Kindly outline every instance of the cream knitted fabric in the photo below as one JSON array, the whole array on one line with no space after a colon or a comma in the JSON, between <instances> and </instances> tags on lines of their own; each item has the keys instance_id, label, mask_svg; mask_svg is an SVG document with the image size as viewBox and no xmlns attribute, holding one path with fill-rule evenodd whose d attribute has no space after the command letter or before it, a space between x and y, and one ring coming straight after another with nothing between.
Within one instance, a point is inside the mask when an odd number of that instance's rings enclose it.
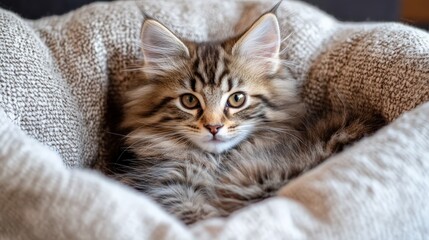
<instances>
[{"instance_id":1,"label":"cream knitted fabric","mask_svg":"<svg viewBox=\"0 0 429 240\"><path fill-rule=\"evenodd\" d=\"M425 104L402 117L371 138L366 139L285 187L281 192L282 198L273 199L243 210L228 219L209 220L187 229L141 194L117 184L94 172L81 169L93 166L102 167L107 157L113 157L115 136L110 128L116 124L118 115L117 104L128 81L135 72L131 70L141 58L139 34L143 11L161 21L181 36L195 40L219 39L245 27L261 13L273 5L274 1L255 2L241 1L154 1L147 0L91 4L66 15L50 17L35 21L27 21L9 12L0 10L0 239L128 239L223 238L348 239L423 239L429 232L429 211L426 206L429 190L429 177L423 173L429 172L429 131L428 127L429 105ZM312 109L348 107L357 111L380 112L390 121L429 99L429 33L399 24L361 24L341 23L312 7L297 1L284 1L278 14L284 40L282 57L288 60L294 76L303 86L303 97Z\"/></svg>"}]
</instances>

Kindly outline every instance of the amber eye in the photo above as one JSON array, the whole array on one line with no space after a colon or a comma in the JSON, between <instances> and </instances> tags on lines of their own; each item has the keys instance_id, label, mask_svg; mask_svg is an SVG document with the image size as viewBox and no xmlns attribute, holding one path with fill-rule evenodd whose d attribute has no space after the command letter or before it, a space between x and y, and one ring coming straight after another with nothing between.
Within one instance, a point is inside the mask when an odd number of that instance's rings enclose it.
<instances>
[{"instance_id":1,"label":"amber eye","mask_svg":"<svg viewBox=\"0 0 429 240\"><path fill-rule=\"evenodd\" d=\"M185 94L181 96L181 103L185 108L190 109L194 109L198 107L199 107L199 103L198 98L191 94Z\"/></svg>"},{"instance_id":2,"label":"amber eye","mask_svg":"<svg viewBox=\"0 0 429 240\"><path fill-rule=\"evenodd\" d=\"M234 108L238 108L242 106L245 102L246 97L244 93L242 92L236 92L238 93L233 93L228 99L228 103L227 101L228 106Z\"/></svg>"}]
</instances>

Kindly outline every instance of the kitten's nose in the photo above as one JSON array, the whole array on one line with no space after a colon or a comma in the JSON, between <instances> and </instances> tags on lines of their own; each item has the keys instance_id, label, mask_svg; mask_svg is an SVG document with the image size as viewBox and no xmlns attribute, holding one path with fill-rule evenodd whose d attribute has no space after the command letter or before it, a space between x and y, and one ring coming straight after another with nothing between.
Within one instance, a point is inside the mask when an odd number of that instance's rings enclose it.
<instances>
[{"instance_id":1,"label":"kitten's nose","mask_svg":"<svg viewBox=\"0 0 429 240\"><path fill-rule=\"evenodd\" d=\"M225 125L219 124L213 125L207 124L209 125L204 125L204 127L208 129L210 132L211 133L214 135L216 135L217 134L219 129L223 127Z\"/></svg>"}]
</instances>

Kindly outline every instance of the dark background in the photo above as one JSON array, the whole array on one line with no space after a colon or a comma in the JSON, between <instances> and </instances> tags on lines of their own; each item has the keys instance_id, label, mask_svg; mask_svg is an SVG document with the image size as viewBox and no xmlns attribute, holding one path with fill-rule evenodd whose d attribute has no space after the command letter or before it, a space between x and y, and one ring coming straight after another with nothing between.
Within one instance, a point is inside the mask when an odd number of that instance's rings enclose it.
<instances>
[{"instance_id":1,"label":"dark background","mask_svg":"<svg viewBox=\"0 0 429 240\"><path fill-rule=\"evenodd\" d=\"M399 20L400 8L399 0L306 0L306 1L315 5L342 20L356 21L369 20ZM83 5L95 1L87 0L0 0L0 6L18 13L23 17L33 19L45 16L64 13L77 8Z\"/></svg>"},{"instance_id":2,"label":"dark background","mask_svg":"<svg viewBox=\"0 0 429 240\"><path fill-rule=\"evenodd\" d=\"M410 24L429 29L429 0L304 0L316 6L343 21L404 21ZM0 0L0 7L13 11L26 18L33 19L39 18L45 16L62 14L86 4L93 2L95 0ZM423 22L421 17L413 18L413 11L420 12L416 14L421 16L423 11ZM428 14L426 16L426 10Z\"/></svg>"},{"instance_id":3,"label":"dark background","mask_svg":"<svg viewBox=\"0 0 429 240\"><path fill-rule=\"evenodd\" d=\"M58 14L62 14L88 3L95 2L90 0L0 0L0 7L10 10L17 13L26 18L35 19L46 16Z\"/></svg>"},{"instance_id":4,"label":"dark background","mask_svg":"<svg viewBox=\"0 0 429 240\"><path fill-rule=\"evenodd\" d=\"M320 8L341 20L348 21L364 21L368 20L373 21L398 21L400 18L400 0L303 0Z\"/></svg>"}]
</instances>

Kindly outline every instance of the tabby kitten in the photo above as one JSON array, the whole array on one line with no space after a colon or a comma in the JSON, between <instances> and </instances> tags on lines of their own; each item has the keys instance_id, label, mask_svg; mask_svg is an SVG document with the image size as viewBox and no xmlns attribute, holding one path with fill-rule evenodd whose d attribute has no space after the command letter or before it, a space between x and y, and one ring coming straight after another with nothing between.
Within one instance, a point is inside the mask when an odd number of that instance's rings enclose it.
<instances>
[{"instance_id":1,"label":"tabby kitten","mask_svg":"<svg viewBox=\"0 0 429 240\"><path fill-rule=\"evenodd\" d=\"M329 114L315 121L309 120L299 96L297 83L282 64L279 54L281 41L278 21L274 12L268 12L255 21L251 27L241 35L223 41L197 43L180 39L160 23L152 19L145 20L142 29L144 63L141 76L127 94L122 125L127 132L125 143L137 158L124 160L122 170L116 172L115 177L124 183L148 194L167 210L188 224L211 217L228 215L239 208L272 196L292 178L313 167L349 143L375 130L380 124L372 118L364 119L344 114Z\"/></svg>"}]
</instances>

